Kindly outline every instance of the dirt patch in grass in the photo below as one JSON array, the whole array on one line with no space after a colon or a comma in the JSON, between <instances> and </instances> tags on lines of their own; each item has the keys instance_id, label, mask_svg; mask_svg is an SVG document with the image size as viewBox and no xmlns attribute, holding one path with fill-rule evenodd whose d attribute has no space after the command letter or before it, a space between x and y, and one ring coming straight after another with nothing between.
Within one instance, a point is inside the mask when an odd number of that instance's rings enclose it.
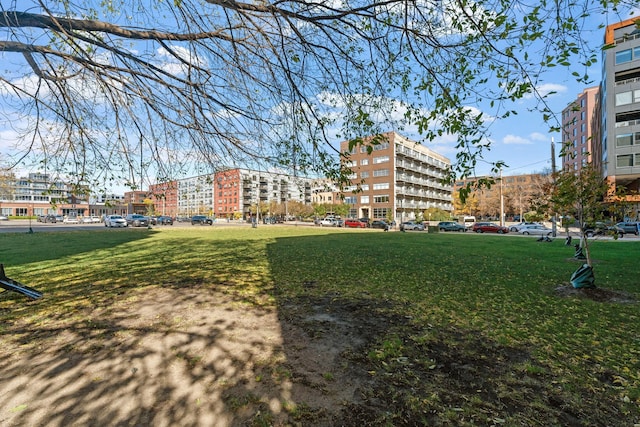
<instances>
[{"instance_id":1,"label":"dirt patch in grass","mask_svg":"<svg viewBox=\"0 0 640 427\"><path fill-rule=\"evenodd\" d=\"M0 354L0 426L146 425L163 426L303 426L542 425L630 425L638 417L628 405L606 393L574 386L569 390L552 369L535 359L528 348L515 348L489 341L481 331L468 331L415 324L409 305L366 298L348 299L338 295L308 296L296 298L276 297L276 305L241 298L231 287L198 285L191 287L164 287L133 294L106 307L90 307L69 317L23 321L4 326ZM599 390L615 387L616 372L605 373ZM46 297L33 304L46 304Z\"/></svg>"},{"instance_id":2,"label":"dirt patch in grass","mask_svg":"<svg viewBox=\"0 0 640 427\"><path fill-rule=\"evenodd\" d=\"M611 290L609 289L597 287L591 288L575 288L570 284L568 285L563 285L556 288L555 291L558 296L565 297L583 298L598 302L609 303L622 303L627 304L636 302L634 296L624 292Z\"/></svg>"}]
</instances>

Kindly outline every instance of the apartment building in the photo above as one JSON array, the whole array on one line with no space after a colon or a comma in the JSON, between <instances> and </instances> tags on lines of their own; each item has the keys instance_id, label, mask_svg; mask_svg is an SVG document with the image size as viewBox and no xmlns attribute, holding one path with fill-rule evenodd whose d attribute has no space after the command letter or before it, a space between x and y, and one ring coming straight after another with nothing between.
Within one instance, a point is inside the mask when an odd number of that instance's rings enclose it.
<instances>
[{"instance_id":1,"label":"apartment building","mask_svg":"<svg viewBox=\"0 0 640 427\"><path fill-rule=\"evenodd\" d=\"M89 204L85 189L78 191L76 186L45 173L35 172L22 177L17 177L10 173L1 173L0 178L0 214L8 216L34 216L50 214L58 214L67 215L71 213L80 215L89 214Z\"/></svg>"},{"instance_id":2,"label":"apartment building","mask_svg":"<svg viewBox=\"0 0 640 427\"><path fill-rule=\"evenodd\" d=\"M594 154L594 138L592 138L592 133L594 128L593 123L597 118L594 113L599 95L599 86L586 89L572 102L562 111L562 169L568 171L577 171L591 162Z\"/></svg>"},{"instance_id":3,"label":"apartment building","mask_svg":"<svg viewBox=\"0 0 640 427\"><path fill-rule=\"evenodd\" d=\"M392 218L399 222L415 219L418 214L429 208L437 208L447 211L452 211L452 186L441 182L448 174L451 164L449 159L414 141L409 140L395 132L389 132L378 136L364 138L364 144L349 150L349 141L342 141L340 148L343 153L349 153L348 158L342 160L346 166L350 167L353 173L350 177L350 185L343 190L344 203L351 205L349 217Z\"/></svg>"},{"instance_id":4,"label":"apartment building","mask_svg":"<svg viewBox=\"0 0 640 427\"><path fill-rule=\"evenodd\" d=\"M624 186L631 194L627 199L635 204L635 211L640 217L640 154L640 30L636 24L638 19L634 18L607 26L605 32L604 43L608 48L602 50L602 78L600 94L600 121L599 142L601 146L601 166L603 175L614 189L618 186Z\"/></svg>"}]
</instances>

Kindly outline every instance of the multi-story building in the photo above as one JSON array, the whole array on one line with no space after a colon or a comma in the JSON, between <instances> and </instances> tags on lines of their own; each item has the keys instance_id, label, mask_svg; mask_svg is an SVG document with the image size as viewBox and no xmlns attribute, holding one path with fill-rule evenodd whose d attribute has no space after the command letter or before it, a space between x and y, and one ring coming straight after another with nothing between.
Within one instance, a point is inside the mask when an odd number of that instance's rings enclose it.
<instances>
[{"instance_id":1,"label":"multi-story building","mask_svg":"<svg viewBox=\"0 0 640 427\"><path fill-rule=\"evenodd\" d=\"M330 204L329 205L342 203L338 186L332 181L326 178L314 179L311 183L311 203L314 204Z\"/></svg>"},{"instance_id":2,"label":"multi-story building","mask_svg":"<svg viewBox=\"0 0 640 427\"><path fill-rule=\"evenodd\" d=\"M600 94L600 107L599 142L601 146L601 165L603 174L613 189L623 185L630 194L627 199L635 204L636 215L640 216L640 158L640 28L636 25L637 17L607 26L605 32L604 43L608 48L602 50L602 78Z\"/></svg>"},{"instance_id":3,"label":"multi-story building","mask_svg":"<svg viewBox=\"0 0 640 427\"><path fill-rule=\"evenodd\" d=\"M246 218L251 216L255 209L259 208L261 212L265 206L278 205L285 208L283 214L287 215L287 204L290 200L306 204L311 204L311 179L273 172L267 172L243 169L237 169L239 181L238 185L239 191L239 203L236 205L238 210ZM227 180L228 185L231 183Z\"/></svg>"},{"instance_id":4,"label":"multi-story building","mask_svg":"<svg viewBox=\"0 0 640 427\"><path fill-rule=\"evenodd\" d=\"M178 185L177 181L170 181L149 185L149 196L152 201L154 206L154 210L157 215L165 215L173 217L178 216Z\"/></svg>"},{"instance_id":5,"label":"multi-story building","mask_svg":"<svg viewBox=\"0 0 640 427\"><path fill-rule=\"evenodd\" d=\"M593 123L594 119L598 119L594 115L595 108L599 92L599 87L592 87L586 89L578 96L576 100L569 104L562 112L562 169L568 171L577 171L593 161L594 147L592 135Z\"/></svg>"},{"instance_id":6,"label":"multi-story building","mask_svg":"<svg viewBox=\"0 0 640 427\"><path fill-rule=\"evenodd\" d=\"M394 132L389 132L379 136L364 138L364 143L350 150L348 141L341 142L341 153L349 152L349 157L342 160L346 166L350 167L353 173L350 179L350 186L343 189L344 203L351 205L349 216L354 217L383 218L392 218L399 222L415 219L418 213L430 208L437 208L447 211L452 211L452 187L442 182L448 175L451 164L449 159L429 149Z\"/></svg>"},{"instance_id":7,"label":"multi-story building","mask_svg":"<svg viewBox=\"0 0 640 427\"><path fill-rule=\"evenodd\" d=\"M59 213L64 215L75 214L82 215L89 212L89 206L88 197L84 188L79 189L71 184L55 178L45 173L30 173L25 177L17 177L9 173L3 173L0 177L0 213L9 216L34 216Z\"/></svg>"},{"instance_id":8,"label":"multi-story building","mask_svg":"<svg viewBox=\"0 0 640 427\"><path fill-rule=\"evenodd\" d=\"M185 216L189 217L198 214L212 216L214 212L214 199L213 190L214 174L207 174L194 177L185 178L177 181L178 195L178 216Z\"/></svg>"}]
</instances>

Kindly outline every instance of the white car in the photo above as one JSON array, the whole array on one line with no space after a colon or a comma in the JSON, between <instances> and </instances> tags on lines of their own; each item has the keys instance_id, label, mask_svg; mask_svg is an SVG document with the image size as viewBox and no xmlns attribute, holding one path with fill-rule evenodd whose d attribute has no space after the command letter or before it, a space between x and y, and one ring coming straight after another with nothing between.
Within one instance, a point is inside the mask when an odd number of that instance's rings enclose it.
<instances>
[{"instance_id":1,"label":"white car","mask_svg":"<svg viewBox=\"0 0 640 427\"><path fill-rule=\"evenodd\" d=\"M76 216L67 216L63 218L63 223L68 224L78 224L79 222L78 217Z\"/></svg>"},{"instance_id":2,"label":"white car","mask_svg":"<svg viewBox=\"0 0 640 427\"><path fill-rule=\"evenodd\" d=\"M553 231L552 229L548 228L543 225L537 224L531 224L527 225L524 225L519 228L518 233L524 235L528 235L551 236Z\"/></svg>"},{"instance_id":3,"label":"white car","mask_svg":"<svg viewBox=\"0 0 640 427\"><path fill-rule=\"evenodd\" d=\"M319 223L320 226L330 226L334 227L338 225L337 224L336 220L328 218L326 218L319 221Z\"/></svg>"},{"instance_id":4,"label":"white car","mask_svg":"<svg viewBox=\"0 0 640 427\"><path fill-rule=\"evenodd\" d=\"M109 215L105 217L105 222L104 220L105 227L127 227L128 225L126 219L119 215Z\"/></svg>"},{"instance_id":5,"label":"white car","mask_svg":"<svg viewBox=\"0 0 640 427\"><path fill-rule=\"evenodd\" d=\"M541 224L534 222L521 222L519 223L510 225L508 228L510 232L519 232L523 227L531 225L541 225Z\"/></svg>"}]
</instances>

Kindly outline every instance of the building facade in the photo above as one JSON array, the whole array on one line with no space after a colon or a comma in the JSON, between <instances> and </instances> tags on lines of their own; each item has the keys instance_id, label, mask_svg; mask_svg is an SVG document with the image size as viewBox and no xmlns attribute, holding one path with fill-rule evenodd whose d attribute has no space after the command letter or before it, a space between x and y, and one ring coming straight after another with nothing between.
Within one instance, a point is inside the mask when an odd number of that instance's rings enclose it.
<instances>
[{"instance_id":1,"label":"building facade","mask_svg":"<svg viewBox=\"0 0 640 427\"><path fill-rule=\"evenodd\" d=\"M452 186L441 183L447 177L451 164L449 159L429 149L394 132L389 132L377 137L364 138L364 144L349 150L349 141L341 142L341 153L349 153L348 158L342 160L345 166L351 167L350 185L343 189L342 197L345 203L351 206L349 216L360 218L365 217L375 219L391 218L398 222L415 219L419 213L430 208L437 208L447 211L452 211Z\"/></svg>"},{"instance_id":2,"label":"building facade","mask_svg":"<svg viewBox=\"0 0 640 427\"><path fill-rule=\"evenodd\" d=\"M613 190L619 186L624 186L630 194L626 199L635 204L636 215L640 217L640 143L640 30L636 24L637 18L606 26L604 43L608 48L602 50L602 80L600 94L600 129L599 142L601 146L601 168L603 175L609 182Z\"/></svg>"},{"instance_id":3,"label":"building facade","mask_svg":"<svg viewBox=\"0 0 640 427\"><path fill-rule=\"evenodd\" d=\"M591 162L594 154L593 122L599 119L594 115L599 94L599 87L592 87L586 89L571 103L562 111L562 169L566 171L577 171Z\"/></svg>"},{"instance_id":4,"label":"building facade","mask_svg":"<svg viewBox=\"0 0 640 427\"><path fill-rule=\"evenodd\" d=\"M82 215L89 214L89 202L87 196L75 194L75 187L71 184L53 177L49 174L36 172L23 177L18 177L9 173L3 173L0 177L0 214L8 216L36 216L49 214L76 215Z\"/></svg>"}]
</instances>

